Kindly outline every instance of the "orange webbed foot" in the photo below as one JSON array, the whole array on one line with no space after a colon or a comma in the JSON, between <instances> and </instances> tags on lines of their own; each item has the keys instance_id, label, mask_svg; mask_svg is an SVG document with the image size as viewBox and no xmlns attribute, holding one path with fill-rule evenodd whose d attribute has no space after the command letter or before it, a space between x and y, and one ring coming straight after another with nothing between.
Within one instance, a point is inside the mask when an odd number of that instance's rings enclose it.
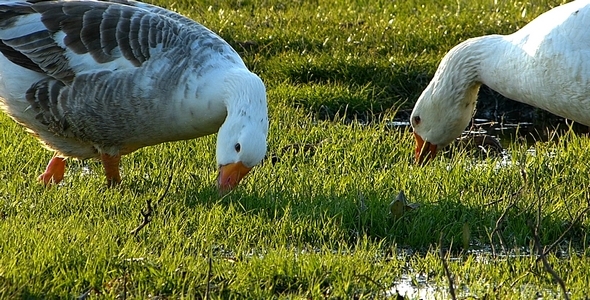
<instances>
[{"instance_id":1,"label":"orange webbed foot","mask_svg":"<svg viewBox=\"0 0 590 300\"><path fill-rule=\"evenodd\" d=\"M66 162L64 158L59 157L55 156L50 161L46 168L45 172L38 177L37 179L47 186L53 184L57 184L63 180L65 171Z\"/></svg>"}]
</instances>

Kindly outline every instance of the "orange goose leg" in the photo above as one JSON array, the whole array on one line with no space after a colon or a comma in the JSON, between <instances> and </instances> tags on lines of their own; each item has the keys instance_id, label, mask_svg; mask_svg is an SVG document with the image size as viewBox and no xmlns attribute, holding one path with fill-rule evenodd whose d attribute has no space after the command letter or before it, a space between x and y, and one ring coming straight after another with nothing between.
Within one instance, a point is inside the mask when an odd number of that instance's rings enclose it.
<instances>
[{"instance_id":1,"label":"orange goose leg","mask_svg":"<svg viewBox=\"0 0 590 300\"><path fill-rule=\"evenodd\" d=\"M64 177L66 163L64 158L59 157L55 156L50 161L46 168L45 172L38 177L37 179L47 185L60 183Z\"/></svg>"},{"instance_id":2,"label":"orange goose leg","mask_svg":"<svg viewBox=\"0 0 590 300\"><path fill-rule=\"evenodd\" d=\"M110 187L114 186L120 183L121 179L119 171L119 164L121 159L121 155L117 155L113 156L106 154L101 154L100 157L104 168L107 181L107 185Z\"/></svg>"}]
</instances>

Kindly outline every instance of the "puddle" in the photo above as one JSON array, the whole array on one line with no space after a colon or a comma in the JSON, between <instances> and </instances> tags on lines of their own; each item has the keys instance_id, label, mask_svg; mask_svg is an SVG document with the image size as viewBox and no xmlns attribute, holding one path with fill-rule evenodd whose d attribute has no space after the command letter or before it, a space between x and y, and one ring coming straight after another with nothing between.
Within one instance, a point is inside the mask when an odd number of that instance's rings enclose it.
<instances>
[{"instance_id":1,"label":"puddle","mask_svg":"<svg viewBox=\"0 0 590 300\"><path fill-rule=\"evenodd\" d=\"M584 125L560 118L556 117L542 122L532 122L527 120L521 121L510 119L502 119L499 121L483 118L474 118L468 129L463 132L463 135L476 135L478 134L489 135L497 139L504 148L508 148L514 142L523 142L528 145L532 145L536 142L545 142L557 138L570 130L581 134L590 132L589 127ZM387 127L391 129L407 128L411 125L407 120L409 114L405 113L401 113L395 119L387 121Z\"/></svg>"},{"instance_id":2,"label":"puddle","mask_svg":"<svg viewBox=\"0 0 590 300\"><path fill-rule=\"evenodd\" d=\"M393 287L384 293L386 298L397 299L412 300L416 299L423 300L428 300L451 299L450 291L448 293L448 286L444 286L438 285L424 281L421 275L416 275L414 279L408 275L403 275L400 279L394 283ZM526 296L530 297L530 294L535 293L537 296L528 299L536 300L549 299L558 299L562 296L561 293L555 290L540 289L536 286L531 284L524 284L514 287L515 291L519 291L521 295L520 298L524 298ZM476 295L471 294L468 287L465 286L455 287L455 294L458 299L479 299ZM542 297L544 293L548 298ZM484 295L482 299L487 299Z\"/></svg>"},{"instance_id":3,"label":"puddle","mask_svg":"<svg viewBox=\"0 0 590 300\"><path fill-rule=\"evenodd\" d=\"M396 280L392 284L385 292L385 297L392 299L418 299L422 300L439 299L451 299L447 278L431 278L423 272L417 272L410 268ZM477 249L473 249L466 252L464 256L454 256L447 259L448 263L461 264L468 257L472 258L479 263L490 264L500 260L515 259L527 259L532 255L528 249L524 247L506 251L501 251L494 257L490 245L482 245ZM525 297L538 300L545 299L543 295L552 299L556 299L562 296L557 284L554 289L540 288L532 284L521 284L514 286L514 290L520 292L520 298ZM456 282L461 281L460 274L452 274L455 278L455 294L458 299L477 299L483 295L476 295L472 293L469 286L464 284L457 285ZM406 260L413 255L421 255L415 253L410 249L398 249L397 259ZM558 247L557 250L561 252L563 258L570 257L568 251ZM534 298L530 298L531 294L536 294ZM483 285L489 285L489 282L484 282Z\"/></svg>"},{"instance_id":4,"label":"puddle","mask_svg":"<svg viewBox=\"0 0 590 300\"><path fill-rule=\"evenodd\" d=\"M470 131L482 134L487 134L495 137L500 141L501 145L505 148L516 141L525 143L530 146L536 142L544 142L555 139L572 129L576 133L588 133L588 127L583 125L562 119L557 119L546 122L533 123L526 121L519 122L513 121L499 122L491 121L487 119L474 119Z\"/></svg>"},{"instance_id":5,"label":"puddle","mask_svg":"<svg viewBox=\"0 0 590 300\"><path fill-rule=\"evenodd\" d=\"M396 297L401 296L405 299L421 299L425 300L436 299L447 299L451 297L447 291L447 287L441 287L429 282L427 276L424 274L418 274L411 276L405 273L401 278L394 282L393 287L386 292L386 297Z\"/></svg>"}]
</instances>

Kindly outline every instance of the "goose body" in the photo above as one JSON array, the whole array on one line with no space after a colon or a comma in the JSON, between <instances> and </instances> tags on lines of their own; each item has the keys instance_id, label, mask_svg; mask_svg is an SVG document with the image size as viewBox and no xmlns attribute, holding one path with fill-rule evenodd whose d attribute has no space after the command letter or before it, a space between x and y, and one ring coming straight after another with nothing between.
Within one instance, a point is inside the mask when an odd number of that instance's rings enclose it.
<instances>
[{"instance_id":1,"label":"goose body","mask_svg":"<svg viewBox=\"0 0 590 300\"><path fill-rule=\"evenodd\" d=\"M59 182L63 177L66 158L100 158L103 164L109 184L119 183L119 157L143 147L166 142L196 138L218 132L217 143L218 184L221 189L233 188L251 168L262 160L265 154L268 125L266 91L261 79L249 71L240 57L225 41L205 27L187 18L159 7L128 0L96 1L29 1L0 1L0 107L17 122L23 125L57 154L39 179L46 183Z\"/></svg>"},{"instance_id":2,"label":"goose body","mask_svg":"<svg viewBox=\"0 0 590 300\"><path fill-rule=\"evenodd\" d=\"M484 84L507 97L548 111L559 116L590 126L590 30L590 0L579 0L556 7L538 17L518 31L509 35L491 35L474 38L464 41L449 51L442 60L433 78L416 103L410 118L416 140L416 160L421 161L434 157L438 148L445 146L461 135L473 114L480 85Z\"/></svg>"}]
</instances>

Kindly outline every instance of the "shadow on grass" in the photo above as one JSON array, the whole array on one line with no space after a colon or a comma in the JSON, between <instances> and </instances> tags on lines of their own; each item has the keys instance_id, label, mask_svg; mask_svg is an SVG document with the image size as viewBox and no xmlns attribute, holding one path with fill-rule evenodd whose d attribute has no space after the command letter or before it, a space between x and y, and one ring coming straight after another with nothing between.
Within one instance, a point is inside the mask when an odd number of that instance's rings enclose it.
<instances>
[{"instance_id":1,"label":"shadow on grass","mask_svg":"<svg viewBox=\"0 0 590 300\"><path fill-rule=\"evenodd\" d=\"M60 299L59 295L55 294L38 292L39 291L32 291L29 286L17 284L6 278L0 275L0 299L29 299L33 300L42 299Z\"/></svg>"},{"instance_id":2,"label":"shadow on grass","mask_svg":"<svg viewBox=\"0 0 590 300\"><path fill-rule=\"evenodd\" d=\"M412 61L401 65L357 59L349 60L336 59L328 55L321 57L320 52L324 47L321 42L303 38L286 41L284 46L276 48L282 54L281 59L272 63L273 67L267 67L262 74L267 74L275 80L291 82L295 87L295 91L300 90L301 86L321 86L321 90L331 90L333 94L323 94L316 97L309 93L294 92L291 96L293 104L304 107L317 114L320 119L331 120L337 115L351 119L356 118L364 119L375 118L371 115L380 115L392 109L397 110L411 109L424 89L425 89L433 75L427 72L434 68L425 62ZM496 121L507 120L525 122L554 120L559 118L553 114L526 104L511 100L483 85L480 89L475 117ZM232 41L236 49L242 49L244 55L260 52L266 43L242 42ZM298 55L301 51L312 53L318 52L318 57L311 61L308 57ZM332 88L339 85L348 87L352 93L343 93ZM269 61L279 54L266 49ZM290 55L284 51L295 53Z\"/></svg>"},{"instance_id":3,"label":"shadow on grass","mask_svg":"<svg viewBox=\"0 0 590 300\"><path fill-rule=\"evenodd\" d=\"M391 109L398 110L411 109L430 81L432 75L425 72L429 68L423 63L417 62L398 67L387 64L381 64L360 60L346 61L320 58L311 61L299 57L290 59L284 59L277 63L276 71L269 71L275 73L272 78L282 78L293 84L293 90L288 97L293 105L302 106L315 113L320 119L331 120L337 115L349 118L367 119L384 113ZM484 85L480 89L475 117L488 119L493 121L512 120L529 122L543 120L552 120L558 117L550 113L526 104L515 101L505 97ZM337 90L337 86L347 87L347 91ZM301 87L307 87L313 89L309 92Z\"/></svg>"},{"instance_id":4,"label":"shadow on grass","mask_svg":"<svg viewBox=\"0 0 590 300\"><path fill-rule=\"evenodd\" d=\"M307 86L324 86L328 88L336 86L347 87L350 91L360 93L366 96L359 99L348 99L341 94L343 101L323 101L313 98L308 98L303 95L298 95L295 103L316 111L323 107L328 113L323 118L331 119L336 111L342 110L346 107L352 107L348 113L352 115L364 114L368 112L379 114L408 99L417 99L422 90L428 83L429 78L420 67L412 68L397 69L389 65L378 64L371 62L360 61L347 62L338 60L320 61L307 61L297 58L291 61L287 60L277 63L281 65L278 69L279 75L298 87L302 85Z\"/></svg>"},{"instance_id":5,"label":"shadow on grass","mask_svg":"<svg viewBox=\"0 0 590 300\"><path fill-rule=\"evenodd\" d=\"M220 199L215 197L217 192L213 188L202 192L189 192L185 202L186 207L221 205L228 209L238 203L243 209L243 213L261 216L270 223L279 223L287 219L298 232L290 232L289 236L294 239L292 244L307 245L320 249L327 243L335 245L345 244L351 246L364 239L376 241L383 241L387 244L411 248L415 251L425 251L438 245L442 234L443 246L447 247L452 244L454 250L481 249L488 249L492 243L499 250L529 249L532 239L527 222L536 218L536 205L526 204L518 204L506 209L508 200L474 206L461 203L458 195L450 195L431 202L422 201L408 194L409 201L418 202L420 206L416 210L407 211L399 220L391 216L389 205L394 197L385 199L370 189L359 188L348 195L335 195L327 191L311 191L306 195L295 195L277 189L269 194L243 194L239 189ZM542 217L540 237L543 244L548 245L558 239L570 226L571 221L554 217L551 213L543 212ZM589 242L585 226L580 223L573 225L563 238L573 249L580 250ZM219 199L214 204L206 199Z\"/></svg>"}]
</instances>

